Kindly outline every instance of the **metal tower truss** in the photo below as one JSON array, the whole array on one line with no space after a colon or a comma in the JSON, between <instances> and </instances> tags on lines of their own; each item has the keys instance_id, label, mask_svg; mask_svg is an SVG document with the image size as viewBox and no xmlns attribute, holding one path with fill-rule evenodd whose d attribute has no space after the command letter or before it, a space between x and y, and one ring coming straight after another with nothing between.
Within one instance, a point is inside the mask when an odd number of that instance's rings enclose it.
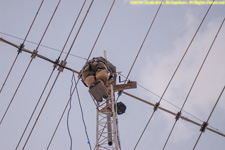
<instances>
[{"instance_id":1,"label":"metal tower truss","mask_svg":"<svg viewBox=\"0 0 225 150\"><path fill-rule=\"evenodd\" d=\"M119 143L120 143L118 137L118 125L116 109L116 105L114 94L113 86L111 83L110 85L107 89L109 93L109 95L107 99L105 101L101 102L97 102L97 116L96 140L96 145L95 149L98 150L119 150L118 142Z\"/></svg>"}]
</instances>

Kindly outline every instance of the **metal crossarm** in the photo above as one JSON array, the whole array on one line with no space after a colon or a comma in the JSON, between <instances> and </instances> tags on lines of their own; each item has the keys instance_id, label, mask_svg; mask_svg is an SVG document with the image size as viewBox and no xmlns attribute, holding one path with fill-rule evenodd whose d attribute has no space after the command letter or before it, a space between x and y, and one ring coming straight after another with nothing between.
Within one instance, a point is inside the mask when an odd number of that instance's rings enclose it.
<instances>
[{"instance_id":1,"label":"metal crossarm","mask_svg":"<svg viewBox=\"0 0 225 150\"><path fill-rule=\"evenodd\" d=\"M1 41L12 46L17 48L21 48L21 52L22 51L29 53L30 53L32 58L38 57L47 61L53 64L55 66L53 67L59 66L60 70L58 71L63 71L64 68L77 74L80 72L66 66L66 61L61 61L60 65L59 63L59 60L58 59L55 61L52 60L44 56L37 53L37 50L34 50L33 52L29 50L17 45L2 38L0 38L0 42Z\"/></svg>"}]
</instances>

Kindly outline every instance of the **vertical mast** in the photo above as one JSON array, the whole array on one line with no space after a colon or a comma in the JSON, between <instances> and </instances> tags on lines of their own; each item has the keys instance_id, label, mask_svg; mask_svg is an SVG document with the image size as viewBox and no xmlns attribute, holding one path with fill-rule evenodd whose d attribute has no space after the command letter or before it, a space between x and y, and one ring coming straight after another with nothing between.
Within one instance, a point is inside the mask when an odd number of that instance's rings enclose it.
<instances>
[{"instance_id":1,"label":"vertical mast","mask_svg":"<svg viewBox=\"0 0 225 150\"><path fill-rule=\"evenodd\" d=\"M96 133L96 150L105 150L103 149L112 150L119 150L118 146L118 142L117 123L118 122L117 120L116 106L113 87L114 82L114 78L110 78L112 79L109 81L108 80L107 90L109 95L107 99L102 102L97 102L97 117ZM104 51L104 58L107 59L106 55L106 51Z\"/></svg>"}]
</instances>

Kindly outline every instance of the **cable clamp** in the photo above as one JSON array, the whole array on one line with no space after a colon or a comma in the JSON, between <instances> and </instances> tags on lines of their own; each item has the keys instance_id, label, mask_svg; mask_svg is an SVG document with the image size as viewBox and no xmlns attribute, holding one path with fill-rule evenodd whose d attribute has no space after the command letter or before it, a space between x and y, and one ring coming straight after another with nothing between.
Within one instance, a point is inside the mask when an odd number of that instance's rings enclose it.
<instances>
[{"instance_id":1,"label":"cable clamp","mask_svg":"<svg viewBox=\"0 0 225 150\"><path fill-rule=\"evenodd\" d=\"M122 95L123 91L124 90L120 90L118 93L118 97L120 97Z\"/></svg>"},{"instance_id":2,"label":"cable clamp","mask_svg":"<svg viewBox=\"0 0 225 150\"><path fill-rule=\"evenodd\" d=\"M23 43L21 44L20 45L20 46L18 50L18 54L22 52L22 48L23 49L25 45Z\"/></svg>"},{"instance_id":3,"label":"cable clamp","mask_svg":"<svg viewBox=\"0 0 225 150\"><path fill-rule=\"evenodd\" d=\"M59 64L60 61L59 58L55 60L53 67L56 68Z\"/></svg>"},{"instance_id":4,"label":"cable clamp","mask_svg":"<svg viewBox=\"0 0 225 150\"><path fill-rule=\"evenodd\" d=\"M160 102L157 102L154 106L153 110L156 111L157 111L158 108L160 104Z\"/></svg>"},{"instance_id":5,"label":"cable clamp","mask_svg":"<svg viewBox=\"0 0 225 150\"><path fill-rule=\"evenodd\" d=\"M62 60L58 68L59 73L60 72L64 72L63 71L67 63L66 61Z\"/></svg>"},{"instance_id":6,"label":"cable clamp","mask_svg":"<svg viewBox=\"0 0 225 150\"><path fill-rule=\"evenodd\" d=\"M177 122L178 119L179 121L179 119L181 115L181 111L179 111L176 116L175 118Z\"/></svg>"},{"instance_id":7,"label":"cable clamp","mask_svg":"<svg viewBox=\"0 0 225 150\"><path fill-rule=\"evenodd\" d=\"M34 50L32 53L31 58L33 59L37 56L38 50Z\"/></svg>"},{"instance_id":8,"label":"cable clamp","mask_svg":"<svg viewBox=\"0 0 225 150\"><path fill-rule=\"evenodd\" d=\"M208 122L203 122L203 124L201 126L200 130L201 132L205 132L206 129L208 125Z\"/></svg>"}]
</instances>

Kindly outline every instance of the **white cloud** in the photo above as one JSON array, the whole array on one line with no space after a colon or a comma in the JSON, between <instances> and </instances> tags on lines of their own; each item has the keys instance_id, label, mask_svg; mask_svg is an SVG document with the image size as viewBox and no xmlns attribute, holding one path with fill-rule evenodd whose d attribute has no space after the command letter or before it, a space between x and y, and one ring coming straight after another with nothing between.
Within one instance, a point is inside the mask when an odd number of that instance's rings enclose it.
<instances>
[{"instance_id":1,"label":"white cloud","mask_svg":"<svg viewBox=\"0 0 225 150\"><path fill-rule=\"evenodd\" d=\"M225 46L224 41L225 37L224 30L222 30L218 37L199 76L193 89L188 99L184 109L193 114L199 117L203 120L205 120L212 108L221 90L224 85L224 80L225 72L223 68L225 64L224 58L225 54ZM204 58L221 23L217 20L213 19L209 22L205 21L206 26L202 27L196 37L182 63L169 88L164 98L168 99L171 102L181 107L201 64ZM174 40L173 43L174 47L171 53L160 53L156 55L156 57L148 61L148 62L142 71L142 75L140 77L141 81L145 81L144 86L151 90L160 95L162 94L182 56L194 34L197 28L193 26L193 24L198 25L200 22L198 17L192 12L187 12L185 16L186 20L185 25L185 33L180 37ZM185 122L180 124L177 128L176 137L180 137L176 140L181 140L183 141L188 140L192 138L194 133L192 132L187 132L189 127L188 127ZM167 120L169 125L175 120ZM223 104L218 107L225 107ZM165 119L168 117L164 116L163 118ZM167 124L167 128L170 128Z\"/></svg>"}]
</instances>

